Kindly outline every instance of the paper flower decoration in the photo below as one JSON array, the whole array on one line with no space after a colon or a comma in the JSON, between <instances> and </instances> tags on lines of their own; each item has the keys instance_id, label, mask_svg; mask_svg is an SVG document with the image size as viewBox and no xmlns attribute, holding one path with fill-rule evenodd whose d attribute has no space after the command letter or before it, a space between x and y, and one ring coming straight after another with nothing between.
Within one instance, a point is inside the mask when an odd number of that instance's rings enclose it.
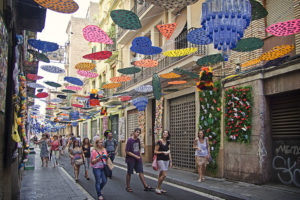
<instances>
[{"instance_id":1,"label":"paper flower decoration","mask_svg":"<svg viewBox=\"0 0 300 200\"><path fill-rule=\"evenodd\" d=\"M277 58L281 57L289 53L293 50L294 50L295 46L293 45L280 45L282 46L277 46L273 48L267 52L266 52L259 57L261 60L265 60L265 61L269 60L273 60Z\"/></svg>"},{"instance_id":2,"label":"paper flower decoration","mask_svg":"<svg viewBox=\"0 0 300 200\"><path fill-rule=\"evenodd\" d=\"M78 70L77 73L78 74L85 77L90 78L95 78L99 76L99 74L92 72L88 71Z\"/></svg>"},{"instance_id":3,"label":"paper flower decoration","mask_svg":"<svg viewBox=\"0 0 300 200\"><path fill-rule=\"evenodd\" d=\"M42 51L43 52L49 52L56 51L59 47L57 43L50 42L44 41L33 39L29 39L28 42L28 44L37 49Z\"/></svg>"},{"instance_id":4,"label":"paper flower decoration","mask_svg":"<svg viewBox=\"0 0 300 200\"><path fill-rule=\"evenodd\" d=\"M45 81L44 83L52 87L57 87L55 88L61 87L61 84L55 82L49 81Z\"/></svg>"},{"instance_id":5,"label":"paper flower decoration","mask_svg":"<svg viewBox=\"0 0 300 200\"><path fill-rule=\"evenodd\" d=\"M142 27L140 21L138 17L134 12L126 10L121 10L121 9L119 10L115 10L111 11L110 15L115 24L116 24L123 29L136 30L141 28Z\"/></svg>"},{"instance_id":6,"label":"paper flower decoration","mask_svg":"<svg viewBox=\"0 0 300 200\"><path fill-rule=\"evenodd\" d=\"M171 72L169 73L161 74L160 76L161 78L170 79L175 78L179 78L182 76L173 72Z\"/></svg>"},{"instance_id":7,"label":"paper flower decoration","mask_svg":"<svg viewBox=\"0 0 300 200\"><path fill-rule=\"evenodd\" d=\"M266 31L273 35L278 36L286 36L296 34L300 32L300 19L295 19L293 20L286 21L284 22L280 22L272 25L267 28Z\"/></svg>"},{"instance_id":8,"label":"paper flower decoration","mask_svg":"<svg viewBox=\"0 0 300 200\"><path fill-rule=\"evenodd\" d=\"M129 76L121 76L117 77L112 77L110 80L113 82L126 82L131 80L131 77Z\"/></svg>"},{"instance_id":9,"label":"paper flower decoration","mask_svg":"<svg viewBox=\"0 0 300 200\"><path fill-rule=\"evenodd\" d=\"M259 58L255 58L257 59L253 59L241 64L241 67L246 67L251 66L257 64L261 62L261 59Z\"/></svg>"},{"instance_id":10,"label":"paper flower decoration","mask_svg":"<svg viewBox=\"0 0 300 200\"><path fill-rule=\"evenodd\" d=\"M83 29L83 35L86 40L90 42L97 42L107 44L113 44L113 42L105 32L97 26L95 25L89 25L84 28Z\"/></svg>"},{"instance_id":11,"label":"paper flower decoration","mask_svg":"<svg viewBox=\"0 0 300 200\"><path fill-rule=\"evenodd\" d=\"M164 52L163 53L164 56L171 57L179 57L188 55L196 52L197 50L197 48L184 48L186 49L181 49L171 50Z\"/></svg>"},{"instance_id":12,"label":"paper flower decoration","mask_svg":"<svg viewBox=\"0 0 300 200\"><path fill-rule=\"evenodd\" d=\"M152 81L153 91L154 96L156 100L160 100L161 98L161 84L159 76L158 77L157 73L154 73L152 77Z\"/></svg>"},{"instance_id":13,"label":"paper flower decoration","mask_svg":"<svg viewBox=\"0 0 300 200\"><path fill-rule=\"evenodd\" d=\"M175 85L184 84L188 82L184 80L183 80L179 81L172 81L167 83L171 85Z\"/></svg>"},{"instance_id":14,"label":"paper flower decoration","mask_svg":"<svg viewBox=\"0 0 300 200\"><path fill-rule=\"evenodd\" d=\"M148 103L148 98L146 97L138 97L134 99L133 98L132 102L134 106L139 110L137 111L144 111Z\"/></svg>"},{"instance_id":15,"label":"paper flower decoration","mask_svg":"<svg viewBox=\"0 0 300 200\"><path fill-rule=\"evenodd\" d=\"M109 84L105 84L101 87L105 89L110 89L117 88L121 86L121 83L107 83Z\"/></svg>"},{"instance_id":16,"label":"paper flower decoration","mask_svg":"<svg viewBox=\"0 0 300 200\"><path fill-rule=\"evenodd\" d=\"M176 23L173 23L169 24L161 24L157 25L157 28L166 39L169 40L171 37L173 33L176 28Z\"/></svg>"},{"instance_id":17,"label":"paper flower decoration","mask_svg":"<svg viewBox=\"0 0 300 200\"><path fill-rule=\"evenodd\" d=\"M197 90L199 91L208 90L212 90L214 86L212 78L213 78L213 74L212 69L211 67L202 67L200 74L200 80L197 84Z\"/></svg>"},{"instance_id":18,"label":"paper flower decoration","mask_svg":"<svg viewBox=\"0 0 300 200\"><path fill-rule=\"evenodd\" d=\"M153 89L152 85L144 85L140 86L136 88L135 87L135 91L143 93L148 93L153 91Z\"/></svg>"},{"instance_id":19,"label":"paper flower decoration","mask_svg":"<svg viewBox=\"0 0 300 200\"><path fill-rule=\"evenodd\" d=\"M27 83L27 86L33 88L46 88L42 85L37 83Z\"/></svg>"},{"instance_id":20,"label":"paper flower decoration","mask_svg":"<svg viewBox=\"0 0 300 200\"><path fill-rule=\"evenodd\" d=\"M44 92L41 92L35 95L37 96L35 97L40 98L44 98L48 97L48 93Z\"/></svg>"},{"instance_id":21,"label":"paper flower decoration","mask_svg":"<svg viewBox=\"0 0 300 200\"><path fill-rule=\"evenodd\" d=\"M150 38L146 37L136 37L132 42L132 47L131 45L130 50L136 53L146 55L153 55L158 54L162 52L162 49L160 47L152 46L152 42L151 42Z\"/></svg>"},{"instance_id":22,"label":"paper flower decoration","mask_svg":"<svg viewBox=\"0 0 300 200\"><path fill-rule=\"evenodd\" d=\"M267 10L266 10L262 4L254 0L250 0L251 8L251 19L252 21L266 17L268 14Z\"/></svg>"},{"instance_id":23,"label":"paper flower decoration","mask_svg":"<svg viewBox=\"0 0 300 200\"><path fill-rule=\"evenodd\" d=\"M83 86L83 82L78 78L74 77L70 77L66 76L68 77L64 77L64 80L68 82L69 83L79 86Z\"/></svg>"},{"instance_id":24,"label":"paper flower decoration","mask_svg":"<svg viewBox=\"0 0 300 200\"><path fill-rule=\"evenodd\" d=\"M75 65L75 69L84 71L88 71L92 70L97 66L93 63L82 62L80 63L79 63Z\"/></svg>"},{"instance_id":25,"label":"paper flower decoration","mask_svg":"<svg viewBox=\"0 0 300 200\"><path fill-rule=\"evenodd\" d=\"M71 90L78 91L82 90L82 88L77 86L66 86L66 89Z\"/></svg>"},{"instance_id":26,"label":"paper flower decoration","mask_svg":"<svg viewBox=\"0 0 300 200\"><path fill-rule=\"evenodd\" d=\"M57 98L64 99L68 98L67 97L66 95L57 95Z\"/></svg>"},{"instance_id":27,"label":"paper flower decoration","mask_svg":"<svg viewBox=\"0 0 300 200\"><path fill-rule=\"evenodd\" d=\"M123 102L131 100L132 97L130 96L120 96L119 98L121 99L119 100Z\"/></svg>"},{"instance_id":28,"label":"paper flower decoration","mask_svg":"<svg viewBox=\"0 0 300 200\"><path fill-rule=\"evenodd\" d=\"M145 0L157 6L162 7L167 9L182 8L195 3L199 0Z\"/></svg>"},{"instance_id":29,"label":"paper flower decoration","mask_svg":"<svg viewBox=\"0 0 300 200\"><path fill-rule=\"evenodd\" d=\"M69 110L73 108L70 107L62 107L58 109L65 110Z\"/></svg>"},{"instance_id":30,"label":"paper flower decoration","mask_svg":"<svg viewBox=\"0 0 300 200\"><path fill-rule=\"evenodd\" d=\"M154 67L158 66L158 61L149 59L142 59L144 60L139 60L134 62L134 65L140 67Z\"/></svg>"},{"instance_id":31,"label":"paper flower decoration","mask_svg":"<svg viewBox=\"0 0 300 200\"><path fill-rule=\"evenodd\" d=\"M40 61L42 61L46 63L50 63L50 62L49 58L45 55L34 50L30 49L26 50L31 54L32 54L34 58Z\"/></svg>"},{"instance_id":32,"label":"paper flower decoration","mask_svg":"<svg viewBox=\"0 0 300 200\"><path fill-rule=\"evenodd\" d=\"M213 54L211 55L205 56L197 60L197 64L200 66L209 66L217 64L223 61L224 61L224 57L220 54Z\"/></svg>"},{"instance_id":33,"label":"paper flower decoration","mask_svg":"<svg viewBox=\"0 0 300 200\"><path fill-rule=\"evenodd\" d=\"M77 11L79 7L77 3L75 1L71 0L37 0L33 0L40 5L45 8L47 8L54 11L62 13L69 13L67 14L73 13Z\"/></svg>"},{"instance_id":34,"label":"paper flower decoration","mask_svg":"<svg viewBox=\"0 0 300 200\"><path fill-rule=\"evenodd\" d=\"M31 80L39 80L44 78L41 76L36 75L38 74L27 74L27 78Z\"/></svg>"},{"instance_id":35,"label":"paper flower decoration","mask_svg":"<svg viewBox=\"0 0 300 200\"><path fill-rule=\"evenodd\" d=\"M133 74L137 73L141 71L141 69L137 67L130 67L126 68L118 69L118 72L124 74Z\"/></svg>"},{"instance_id":36,"label":"paper flower decoration","mask_svg":"<svg viewBox=\"0 0 300 200\"><path fill-rule=\"evenodd\" d=\"M178 74L185 75L187 75L194 79L198 79L198 74L185 70L184 70L180 68L175 68L173 71Z\"/></svg>"},{"instance_id":37,"label":"paper flower decoration","mask_svg":"<svg viewBox=\"0 0 300 200\"><path fill-rule=\"evenodd\" d=\"M205 45L210 44L214 41L209 37L208 37L207 33L204 29L200 28L196 28L198 29L192 30L192 31L188 33L187 38L187 39L190 43L200 45Z\"/></svg>"},{"instance_id":38,"label":"paper flower decoration","mask_svg":"<svg viewBox=\"0 0 300 200\"><path fill-rule=\"evenodd\" d=\"M278 66L285 62L290 56L286 56L272 60L268 61L267 63L263 65L263 68L267 68L273 66Z\"/></svg>"},{"instance_id":39,"label":"paper flower decoration","mask_svg":"<svg viewBox=\"0 0 300 200\"><path fill-rule=\"evenodd\" d=\"M95 107L96 106L100 106L100 102L99 99L90 99L89 101L89 105Z\"/></svg>"},{"instance_id":40,"label":"paper flower decoration","mask_svg":"<svg viewBox=\"0 0 300 200\"><path fill-rule=\"evenodd\" d=\"M63 91L62 89L62 92L67 93L77 93L75 91L71 90L64 89Z\"/></svg>"},{"instance_id":41,"label":"paper flower decoration","mask_svg":"<svg viewBox=\"0 0 300 200\"><path fill-rule=\"evenodd\" d=\"M83 106L84 105L78 104L72 104L73 107L82 108Z\"/></svg>"},{"instance_id":42,"label":"paper flower decoration","mask_svg":"<svg viewBox=\"0 0 300 200\"><path fill-rule=\"evenodd\" d=\"M112 52L110 51L99 51L101 52L91 53L93 54L88 54L82 57L89 60L104 60L110 58L112 56ZM85 69L78 69L80 70L84 70ZM76 65L75 68L77 69L79 68L76 68ZM88 71L90 70L85 70L87 71Z\"/></svg>"},{"instance_id":43,"label":"paper flower decoration","mask_svg":"<svg viewBox=\"0 0 300 200\"><path fill-rule=\"evenodd\" d=\"M50 65L45 65L41 66L41 70L42 68L43 70L51 73L64 73L65 71L65 70L60 68L56 66Z\"/></svg>"},{"instance_id":44,"label":"paper flower decoration","mask_svg":"<svg viewBox=\"0 0 300 200\"><path fill-rule=\"evenodd\" d=\"M247 52L256 50L262 48L264 44L263 40L259 39L260 38L250 37L252 38L247 38L239 40L236 46L236 48L232 49L232 50L240 52Z\"/></svg>"}]
</instances>

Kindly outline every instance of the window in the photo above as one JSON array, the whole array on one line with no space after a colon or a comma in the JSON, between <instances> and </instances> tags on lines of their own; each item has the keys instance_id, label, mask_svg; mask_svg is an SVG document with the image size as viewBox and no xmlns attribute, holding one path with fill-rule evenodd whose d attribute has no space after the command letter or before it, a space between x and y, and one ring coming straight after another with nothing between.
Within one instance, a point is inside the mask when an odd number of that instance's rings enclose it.
<instances>
[{"instance_id":1,"label":"window","mask_svg":"<svg viewBox=\"0 0 300 200\"><path fill-rule=\"evenodd\" d=\"M111 68L111 77L115 77L116 75L116 65L113 65Z\"/></svg>"},{"instance_id":2,"label":"window","mask_svg":"<svg viewBox=\"0 0 300 200\"><path fill-rule=\"evenodd\" d=\"M178 36L178 37L175 38L175 49L181 49L186 48L188 47L187 38L187 25L186 23L182 31Z\"/></svg>"}]
</instances>

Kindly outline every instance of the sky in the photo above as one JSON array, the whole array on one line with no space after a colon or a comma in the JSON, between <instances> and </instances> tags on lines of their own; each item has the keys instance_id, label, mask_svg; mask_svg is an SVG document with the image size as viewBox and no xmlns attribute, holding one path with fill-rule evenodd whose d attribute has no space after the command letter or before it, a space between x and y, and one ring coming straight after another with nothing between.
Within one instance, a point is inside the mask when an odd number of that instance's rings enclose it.
<instances>
[{"instance_id":1,"label":"sky","mask_svg":"<svg viewBox=\"0 0 300 200\"><path fill-rule=\"evenodd\" d=\"M57 43L61 46L64 46L67 39L66 29L71 16L84 18L86 17L86 13L90 2L99 2L99 0L75 0L75 1L79 6L79 8L75 13L71 14L64 14L60 13L47 9L46 19L45 24L45 26L42 32L37 34L37 39L45 41L53 42ZM36 82L43 84L44 81L50 80L56 82L58 78L58 75L46 72L40 69L38 71L38 75L42 76L45 78L38 81ZM41 105L40 113L43 114L45 113L45 109L46 104L38 99L36 99L35 104ZM39 62L39 66L46 65L54 65L59 67L64 68L64 64L51 63L47 63Z\"/></svg>"}]
</instances>

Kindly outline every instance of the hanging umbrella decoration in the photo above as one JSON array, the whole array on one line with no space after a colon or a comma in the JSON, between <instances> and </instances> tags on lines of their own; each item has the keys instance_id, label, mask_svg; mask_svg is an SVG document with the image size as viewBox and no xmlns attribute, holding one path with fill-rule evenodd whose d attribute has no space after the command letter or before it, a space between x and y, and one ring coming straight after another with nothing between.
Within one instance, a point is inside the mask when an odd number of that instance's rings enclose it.
<instances>
[{"instance_id":1,"label":"hanging umbrella decoration","mask_svg":"<svg viewBox=\"0 0 300 200\"><path fill-rule=\"evenodd\" d=\"M170 24L161 24L157 25L157 28L166 39L169 40L174 32L176 28L176 23L172 23Z\"/></svg>"},{"instance_id":2,"label":"hanging umbrella decoration","mask_svg":"<svg viewBox=\"0 0 300 200\"><path fill-rule=\"evenodd\" d=\"M143 59L141 60L135 61L134 64L135 66L148 68L157 67L158 65L158 61L150 59Z\"/></svg>"},{"instance_id":3,"label":"hanging umbrella decoration","mask_svg":"<svg viewBox=\"0 0 300 200\"><path fill-rule=\"evenodd\" d=\"M187 75L194 79L198 79L199 78L198 74L194 73L190 71L184 70L180 68L175 68L174 71L176 74Z\"/></svg>"},{"instance_id":4,"label":"hanging umbrella decoration","mask_svg":"<svg viewBox=\"0 0 300 200\"><path fill-rule=\"evenodd\" d=\"M151 85L143 85L141 86L140 86L134 89L136 91L142 93L148 93L153 91L153 86Z\"/></svg>"},{"instance_id":5,"label":"hanging umbrella decoration","mask_svg":"<svg viewBox=\"0 0 300 200\"><path fill-rule=\"evenodd\" d=\"M73 107L79 108L83 108L83 105L79 104L72 104Z\"/></svg>"},{"instance_id":6,"label":"hanging umbrella decoration","mask_svg":"<svg viewBox=\"0 0 300 200\"><path fill-rule=\"evenodd\" d=\"M79 7L77 3L75 1L71 0L58 0L60 1L54 0L33 0L41 6L57 12L69 14L73 13L77 11Z\"/></svg>"},{"instance_id":7,"label":"hanging umbrella decoration","mask_svg":"<svg viewBox=\"0 0 300 200\"><path fill-rule=\"evenodd\" d=\"M64 99L68 98L67 97L66 95L57 95L57 98Z\"/></svg>"},{"instance_id":8,"label":"hanging umbrella decoration","mask_svg":"<svg viewBox=\"0 0 300 200\"><path fill-rule=\"evenodd\" d=\"M212 43L213 42L212 38L211 38L207 35L206 30L205 30L202 28L197 28L199 29L195 29L189 32L187 36L187 39L190 43L198 45L207 45Z\"/></svg>"},{"instance_id":9,"label":"hanging umbrella decoration","mask_svg":"<svg viewBox=\"0 0 300 200\"><path fill-rule=\"evenodd\" d=\"M93 70L96 66L94 63L82 62L80 63L79 63L75 65L75 69L83 71L88 71Z\"/></svg>"},{"instance_id":10,"label":"hanging umbrella decoration","mask_svg":"<svg viewBox=\"0 0 300 200\"><path fill-rule=\"evenodd\" d=\"M43 52L51 52L56 51L59 47L57 43L50 42L44 41L33 39L29 39L28 42L28 44L35 48L35 49L39 50Z\"/></svg>"},{"instance_id":11,"label":"hanging umbrella decoration","mask_svg":"<svg viewBox=\"0 0 300 200\"><path fill-rule=\"evenodd\" d=\"M27 78L31 80L35 80L33 81L43 79L43 77L41 76L36 75L38 74L27 74Z\"/></svg>"},{"instance_id":12,"label":"hanging umbrella decoration","mask_svg":"<svg viewBox=\"0 0 300 200\"><path fill-rule=\"evenodd\" d=\"M100 106L100 103L97 89L92 89L90 93L89 104L91 106Z\"/></svg>"},{"instance_id":13,"label":"hanging umbrella decoration","mask_svg":"<svg viewBox=\"0 0 300 200\"><path fill-rule=\"evenodd\" d=\"M140 29L142 27L138 16L133 12L131 11L119 9L120 10L115 10L111 11L110 15L115 24L116 24L123 29L134 30Z\"/></svg>"},{"instance_id":14,"label":"hanging umbrella decoration","mask_svg":"<svg viewBox=\"0 0 300 200\"><path fill-rule=\"evenodd\" d=\"M118 72L124 74L134 74L139 72L142 70L139 68L134 66L132 67L125 68L119 69L118 68Z\"/></svg>"},{"instance_id":15,"label":"hanging umbrella decoration","mask_svg":"<svg viewBox=\"0 0 300 200\"><path fill-rule=\"evenodd\" d=\"M77 73L78 74L81 76L89 78L95 78L99 76L99 74L97 73L92 72L88 71L78 70Z\"/></svg>"},{"instance_id":16,"label":"hanging umbrella decoration","mask_svg":"<svg viewBox=\"0 0 300 200\"><path fill-rule=\"evenodd\" d=\"M154 96L156 100L160 100L161 98L161 84L159 76L158 77L157 73L154 73L152 77L152 81L153 91Z\"/></svg>"},{"instance_id":17,"label":"hanging umbrella decoration","mask_svg":"<svg viewBox=\"0 0 300 200\"><path fill-rule=\"evenodd\" d=\"M176 81L172 81L168 82L168 84L173 85L179 85L187 83L187 81L183 80L178 80Z\"/></svg>"},{"instance_id":18,"label":"hanging umbrella decoration","mask_svg":"<svg viewBox=\"0 0 300 200\"><path fill-rule=\"evenodd\" d=\"M66 89L71 90L78 91L82 90L82 88L77 86L66 86Z\"/></svg>"},{"instance_id":19,"label":"hanging umbrella decoration","mask_svg":"<svg viewBox=\"0 0 300 200\"><path fill-rule=\"evenodd\" d=\"M194 53L199 49L195 48L186 48L182 49L179 49L171 50L164 52L163 53L164 56L169 57L179 57L189 55Z\"/></svg>"},{"instance_id":20,"label":"hanging umbrella decoration","mask_svg":"<svg viewBox=\"0 0 300 200\"><path fill-rule=\"evenodd\" d=\"M70 116L70 120L78 120L79 118L79 111L71 111L69 115Z\"/></svg>"},{"instance_id":21,"label":"hanging umbrella decoration","mask_svg":"<svg viewBox=\"0 0 300 200\"><path fill-rule=\"evenodd\" d=\"M105 84L101 87L104 89L110 89L117 88L121 86L121 83L107 83L109 84Z\"/></svg>"},{"instance_id":22,"label":"hanging umbrella decoration","mask_svg":"<svg viewBox=\"0 0 300 200\"><path fill-rule=\"evenodd\" d=\"M132 47L131 45L130 50L136 53L146 55L153 55L158 54L162 52L162 49L160 47L152 46L152 42L151 42L150 38L146 37L136 37L132 42Z\"/></svg>"},{"instance_id":23,"label":"hanging umbrella decoration","mask_svg":"<svg viewBox=\"0 0 300 200\"><path fill-rule=\"evenodd\" d=\"M266 29L267 32L275 36L285 36L292 35L296 34L300 32L300 19L293 19L295 20L291 20L283 22L279 22L275 24L273 24Z\"/></svg>"},{"instance_id":24,"label":"hanging umbrella decoration","mask_svg":"<svg viewBox=\"0 0 300 200\"><path fill-rule=\"evenodd\" d=\"M36 97L39 98L44 98L48 97L48 93L44 92L41 92L37 94Z\"/></svg>"},{"instance_id":25,"label":"hanging umbrella decoration","mask_svg":"<svg viewBox=\"0 0 300 200\"><path fill-rule=\"evenodd\" d=\"M123 76L116 77L112 77L110 80L113 82L121 83L122 82L126 82L131 80L131 78L132 77L128 76L123 75Z\"/></svg>"},{"instance_id":26,"label":"hanging umbrella decoration","mask_svg":"<svg viewBox=\"0 0 300 200\"><path fill-rule=\"evenodd\" d=\"M65 79L64 80L68 82L69 83L74 84L72 85L83 86L83 83L79 78L67 76L63 78Z\"/></svg>"},{"instance_id":27,"label":"hanging umbrella decoration","mask_svg":"<svg viewBox=\"0 0 300 200\"><path fill-rule=\"evenodd\" d=\"M251 38L247 38L239 40L236 47L233 49L232 50L239 52L248 52L256 50L262 48L264 44L263 40L259 39L261 38L249 37Z\"/></svg>"},{"instance_id":28,"label":"hanging umbrella decoration","mask_svg":"<svg viewBox=\"0 0 300 200\"><path fill-rule=\"evenodd\" d=\"M251 8L251 21L252 21L256 20L261 19L267 16L268 14L267 10L266 10L262 4L255 0L250 0Z\"/></svg>"},{"instance_id":29,"label":"hanging umbrella decoration","mask_svg":"<svg viewBox=\"0 0 300 200\"><path fill-rule=\"evenodd\" d=\"M83 35L86 40L90 42L97 42L107 44L113 44L113 42L105 32L97 26L95 25L89 25L84 28L83 29Z\"/></svg>"},{"instance_id":30,"label":"hanging umbrella decoration","mask_svg":"<svg viewBox=\"0 0 300 200\"><path fill-rule=\"evenodd\" d=\"M42 68L40 69L42 69L47 72L52 73L59 73L57 74L61 73L65 73L65 70L53 65L44 65L40 67Z\"/></svg>"},{"instance_id":31,"label":"hanging umbrella decoration","mask_svg":"<svg viewBox=\"0 0 300 200\"><path fill-rule=\"evenodd\" d=\"M219 63L224 61L225 60L223 56L221 55L223 54L214 54L206 56L205 56L197 60L197 65L202 66L211 66Z\"/></svg>"},{"instance_id":32,"label":"hanging umbrella decoration","mask_svg":"<svg viewBox=\"0 0 300 200\"><path fill-rule=\"evenodd\" d=\"M199 0L145 0L157 6L162 7L168 10L170 9L181 8L185 7L192 4L196 3Z\"/></svg>"},{"instance_id":33,"label":"hanging umbrella decoration","mask_svg":"<svg viewBox=\"0 0 300 200\"><path fill-rule=\"evenodd\" d=\"M213 74L212 69L211 67L202 67L200 74L200 80L197 84L197 90L199 91L208 90L212 90L214 86L212 78L213 78Z\"/></svg>"},{"instance_id":34,"label":"hanging umbrella decoration","mask_svg":"<svg viewBox=\"0 0 300 200\"><path fill-rule=\"evenodd\" d=\"M144 111L148 103L148 98L143 96L144 97L138 97L132 100L133 105L139 110L137 111Z\"/></svg>"},{"instance_id":35,"label":"hanging umbrella decoration","mask_svg":"<svg viewBox=\"0 0 300 200\"><path fill-rule=\"evenodd\" d=\"M85 56L82 57L89 60L104 60L110 58L112 56L112 52L110 51L99 51L101 52L97 52L85 55ZM76 66L75 67L77 70ZM81 70L83 70L82 68Z\"/></svg>"},{"instance_id":36,"label":"hanging umbrella decoration","mask_svg":"<svg viewBox=\"0 0 300 200\"><path fill-rule=\"evenodd\" d=\"M31 54L32 54L34 58L40 61L42 61L46 63L50 63L50 61L48 57L44 54L42 53L38 53L40 52L30 49L26 50Z\"/></svg>"},{"instance_id":37,"label":"hanging umbrella decoration","mask_svg":"<svg viewBox=\"0 0 300 200\"><path fill-rule=\"evenodd\" d=\"M133 98L130 96L120 96L119 98L121 99L119 100L123 102L131 100Z\"/></svg>"},{"instance_id":38,"label":"hanging umbrella decoration","mask_svg":"<svg viewBox=\"0 0 300 200\"><path fill-rule=\"evenodd\" d=\"M276 59L281 57L289 53L293 50L294 50L295 46L293 45L280 45L282 46L278 46L274 47L270 50L266 52L259 57L262 60L267 61Z\"/></svg>"},{"instance_id":39,"label":"hanging umbrella decoration","mask_svg":"<svg viewBox=\"0 0 300 200\"><path fill-rule=\"evenodd\" d=\"M37 83L27 83L27 86L33 88L46 88L42 85Z\"/></svg>"}]
</instances>

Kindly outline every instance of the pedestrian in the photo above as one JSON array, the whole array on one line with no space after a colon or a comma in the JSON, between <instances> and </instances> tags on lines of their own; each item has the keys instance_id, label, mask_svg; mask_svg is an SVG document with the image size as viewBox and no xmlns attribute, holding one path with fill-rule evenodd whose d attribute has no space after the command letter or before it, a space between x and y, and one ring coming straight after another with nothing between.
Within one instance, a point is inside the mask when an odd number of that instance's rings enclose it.
<instances>
[{"instance_id":1,"label":"pedestrian","mask_svg":"<svg viewBox=\"0 0 300 200\"><path fill-rule=\"evenodd\" d=\"M131 190L130 184L131 174L133 174L133 170L140 174L139 175L141 181L144 187L144 191L150 191L154 188L151 187L146 183L143 171L143 166L142 159L140 153L141 147L139 138L138 138L141 133L141 129L140 128L136 128L133 133L131 137L127 140L126 149L125 147L126 157L127 168L126 183L126 191L129 192L133 192L132 188Z\"/></svg>"},{"instance_id":2,"label":"pedestrian","mask_svg":"<svg viewBox=\"0 0 300 200\"><path fill-rule=\"evenodd\" d=\"M103 196L102 192L101 192L107 181L107 177L105 176L104 169L104 164L106 164L107 154L105 147L104 149L103 140L99 140L101 139L95 141L94 150L92 151L91 158L91 165L93 169L93 173L95 178L95 185L97 193L98 198L99 200L103 200Z\"/></svg>"},{"instance_id":3,"label":"pedestrian","mask_svg":"<svg viewBox=\"0 0 300 200\"><path fill-rule=\"evenodd\" d=\"M33 141L35 145L36 148L37 146L36 142L38 141L38 139L36 135L35 135L33 139Z\"/></svg>"},{"instance_id":4,"label":"pedestrian","mask_svg":"<svg viewBox=\"0 0 300 200\"><path fill-rule=\"evenodd\" d=\"M71 162L74 168L74 172L75 180L76 184L78 181L79 174L80 168L80 167L83 163L84 158L84 154L79 144L79 141L75 139L73 143L73 147L71 151L70 152Z\"/></svg>"},{"instance_id":5,"label":"pedestrian","mask_svg":"<svg viewBox=\"0 0 300 200\"><path fill-rule=\"evenodd\" d=\"M110 159L111 159L112 163L114 161L116 154L117 156L118 148L118 144L117 140L113 138L112 132L109 132L107 136L107 139L105 141L104 146L106 149Z\"/></svg>"},{"instance_id":6,"label":"pedestrian","mask_svg":"<svg viewBox=\"0 0 300 200\"><path fill-rule=\"evenodd\" d=\"M90 158L91 154L90 149L91 151L91 145L89 139L90 138L84 138L82 145L82 149L84 153L84 158L85 158L84 162L85 172L85 177L88 181L89 180L88 171L88 170L90 167Z\"/></svg>"},{"instance_id":7,"label":"pedestrian","mask_svg":"<svg viewBox=\"0 0 300 200\"><path fill-rule=\"evenodd\" d=\"M63 155L63 140L62 135L59 135L59 154L60 156Z\"/></svg>"},{"instance_id":8,"label":"pedestrian","mask_svg":"<svg viewBox=\"0 0 300 200\"><path fill-rule=\"evenodd\" d=\"M196 151L195 152L195 159L198 166L198 176L199 174L198 182L201 182L205 180L204 175L205 177L206 166L209 162L210 152L209 142L207 137L204 137L204 133L203 130L199 130L198 132L198 136L199 137L195 138L193 147Z\"/></svg>"},{"instance_id":9,"label":"pedestrian","mask_svg":"<svg viewBox=\"0 0 300 200\"><path fill-rule=\"evenodd\" d=\"M42 136L41 140L40 140L34 143L36 144L40 144L41 152L40 150L40 155L42 162L42 167L46 166L47 168L48 166L49 151L48 148L49 142L47 138L46 134L42 134Z\"/></svg>"},{"instance_id":10,"label":"pedestrian","mask_svg":"<svg viewBox=\"0 0 300 200\"><path fill-rule=\"evenodd\" d=\"M159 173L157 186L155 190L155 191L157 194L166 193L166 191L162 189L161 188L162 183L166 177L166 173L168 170L168 166L172 167L172 162L170 148L170 140L169 142L170 136L169 131L165 130L162 134L162 139L161 139L156 143L154 152L157 156L157 161L159 169Z\"/></svg>"},{"instance_id":11,"label":"pedestrian","mask_svg":"<svg viewBox=\"0 0 300 200\"><path fill-rule=\"evenodd\" d=\"M58 165L59 153L60 155L59 151L60 143L58 139L58 137L59 136L55 135L53 136L53 140L51 144L52 157L53 159L52 158L53 162L53 166L54 168Z\"/></svg>"}]
</instances>

